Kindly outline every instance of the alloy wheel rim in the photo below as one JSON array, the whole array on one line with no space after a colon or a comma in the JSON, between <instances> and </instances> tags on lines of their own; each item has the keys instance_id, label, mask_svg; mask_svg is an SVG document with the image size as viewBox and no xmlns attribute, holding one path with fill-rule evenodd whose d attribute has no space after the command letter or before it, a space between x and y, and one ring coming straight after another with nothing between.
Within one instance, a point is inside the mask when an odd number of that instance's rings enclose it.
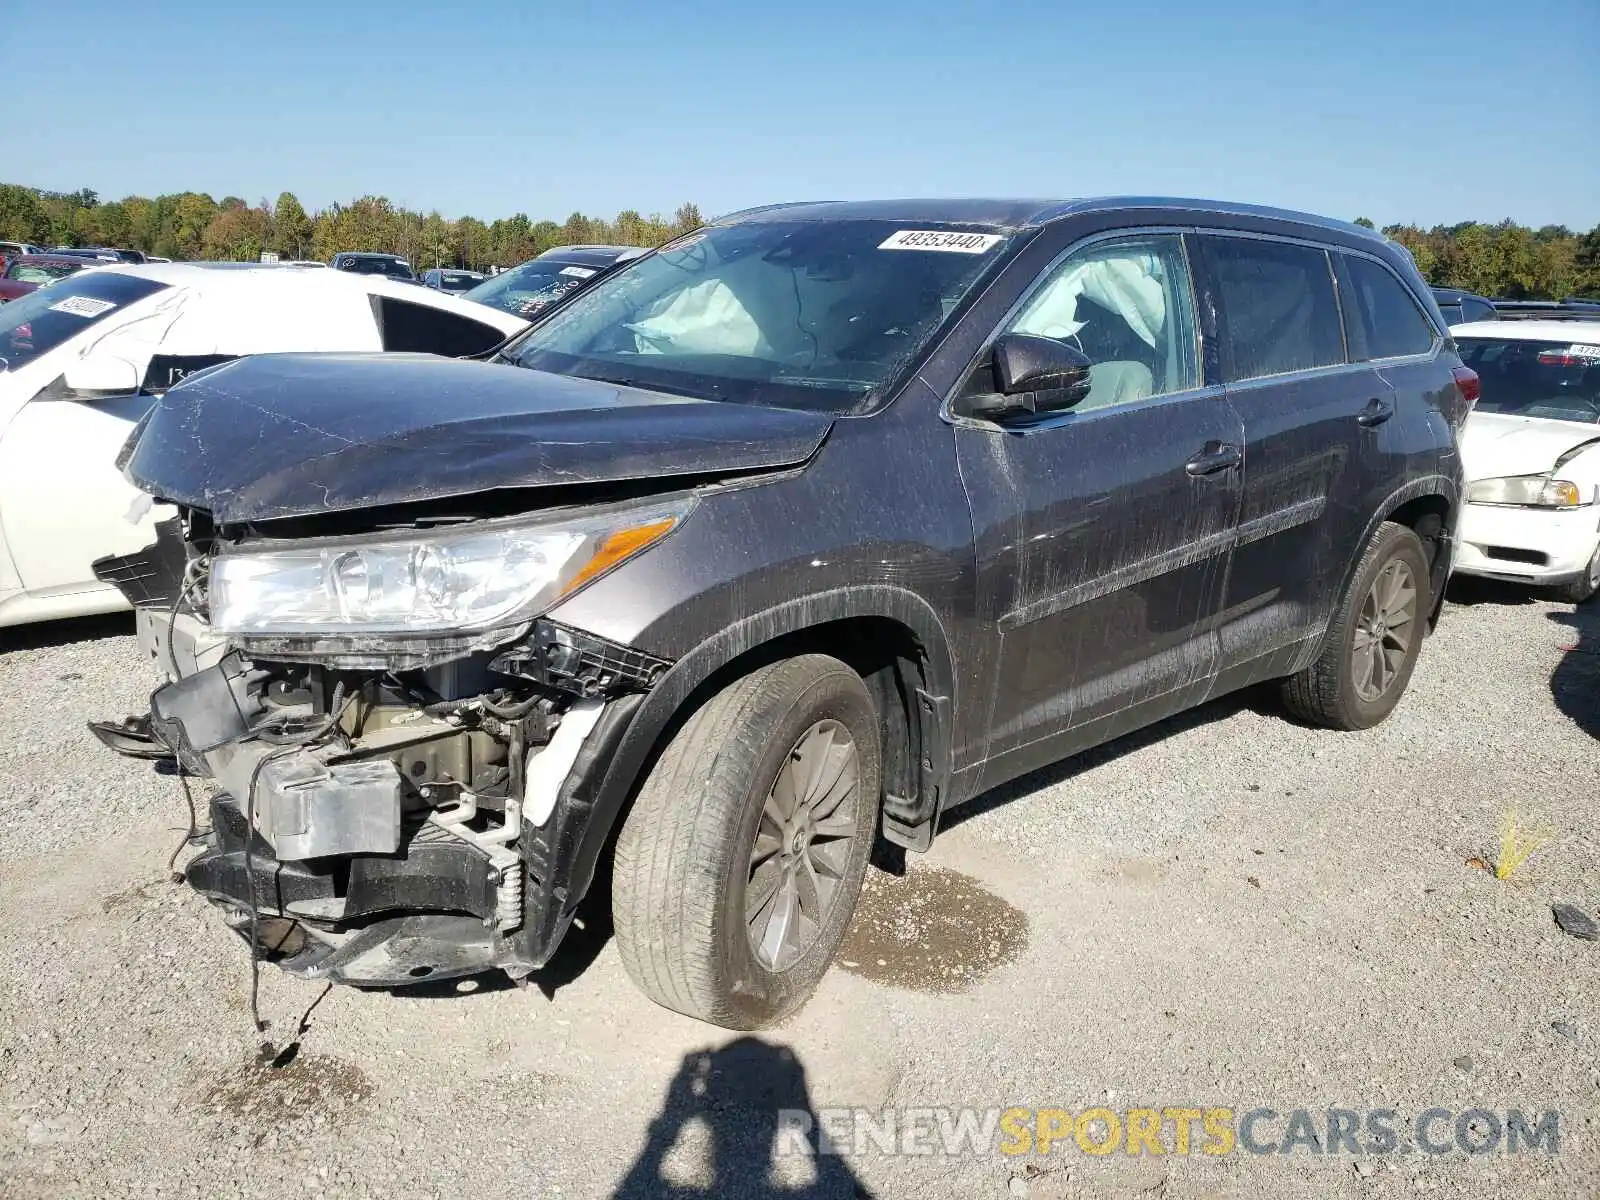
<instances>
[{"instance_id":1,"label":"alloy wheel rim","mask_svg":"<svg viewBox=\"0 0 1600 1200\"><path fill-rule=\"evenodd\" d=\"M1382 698L1394 684L1403 666L1414 636L1417 605L1417 584L1411 568L1402 558L1387 563L1374 580L1362 605L1352 642L1351 663L1355 692L1364 701L1371 702Z\"/></svg>"},{"instance_id":2,"label":"alloy wheel rim","mask_svg":"<svg viewBox=\"0 0 1600 1200\"><path fill-rule=\"evenodd\" d=\"M855 835L860 775L857 748L847 729L837 721L824 718L804 731L790 750L764 802L750 857L745 896L745 917L750 944L758 961L769 970L782 971L800 959L816 940L839 901Z\"/></svg>"}]
</instances>

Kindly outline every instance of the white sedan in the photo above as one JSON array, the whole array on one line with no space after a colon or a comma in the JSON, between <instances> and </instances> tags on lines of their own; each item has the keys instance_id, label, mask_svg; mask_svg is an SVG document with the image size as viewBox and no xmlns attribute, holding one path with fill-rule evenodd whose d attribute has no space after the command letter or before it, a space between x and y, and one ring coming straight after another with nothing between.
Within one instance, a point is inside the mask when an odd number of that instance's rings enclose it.
<instances>
[{"instance_id":1,"label":"white sedan","mask_svg":"<svg viewBox=\"0 0 1600 1200\"><path fill-rule=\"evenodd\" d=\"M1482 393L1460 439L1468 490L1454 567L1457 572L1555 588L1568 599L1580 603L1600 592L1600 321L1482 321L1453 328L1463 361L1480 377Z\"/></svg>"},{"instance_id":2,"label":"white sedan","mask_svg":"<svg viewBox=\"0 0 1600 1200\"><path fill-rule=\"evenodd\" d=\"M80 272L0 307L0 626L111 611L127 607L118 591L95 580L90 564L102 556L133 552L154 541L153 523L167 515L123 479L114 462L133 426L162 391L192 371L249 354L298 351L413 351L455 356L479 353L527 326L517 317L442 293L369 275L227 263L97 267Z\"/></svg>"}]
</instances>

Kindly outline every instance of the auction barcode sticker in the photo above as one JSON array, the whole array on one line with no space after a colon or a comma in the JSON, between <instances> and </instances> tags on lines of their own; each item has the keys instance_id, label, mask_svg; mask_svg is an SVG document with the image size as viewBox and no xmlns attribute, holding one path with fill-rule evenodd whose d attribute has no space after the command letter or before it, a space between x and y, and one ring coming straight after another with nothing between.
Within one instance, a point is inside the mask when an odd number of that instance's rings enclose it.
<instances>
[{"instance_id":1,"label":"auction barcode sticker","mask_svg":"<svg viewBox=\"0 0 1600 1200\"><path fill-rule=\"evenodd\" d=\"M50 310L86 318L95 318L118 306L115 302L91 297L73 296L59 301L49 306Z\"/></svg>"},{"instance_id":2,"label":"auction barcode sticker","mask_svg":"<svg viewBox=\"0 0 1600 1200\"><path fill-rule=\"evenodd\" d=\"M563 276L578 278L589 278L595 274L596 270L575 266L567 266L560 269L559 274Z\"/></svg>"},{"instance_id":3,"label":"auction barcode sticker","mask_svg":"<svg viewBox=\"0 0 1600 1200\"><path fill-rule=\"evenodd\" d=\"M895 250L916 250L980 254L985 253L1001 240L1000 235L962 232L938 231L901 230L893 234L879 245L878 249Z\"/></svg>"}]
</instances>

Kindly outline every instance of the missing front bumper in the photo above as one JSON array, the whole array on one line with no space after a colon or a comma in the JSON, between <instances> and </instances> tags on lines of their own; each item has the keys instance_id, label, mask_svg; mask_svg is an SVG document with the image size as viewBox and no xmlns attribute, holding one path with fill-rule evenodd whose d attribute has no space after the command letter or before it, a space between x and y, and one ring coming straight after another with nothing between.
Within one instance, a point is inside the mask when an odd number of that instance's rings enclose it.
<instances>
[{"instance_id":1,"label":"missing front bumper","mask_svg":"<svg viewBox=\"0 0 1600 1200\"><path fill-rule=\"evenodd\" d=\"M292 975L366 986L397 986L500 969L524 975L536 966L516 940L496 929L503 880L500 871L482 851L426 822L406 829L397 853L305 861L281 861L260 835L248 836L245 817L234 797L220 792L211 802L212 831L201 853L187 865L188 884L233 915L233 928L248 939L253 908L263 953Z\"/></svg>"}]
</instances>

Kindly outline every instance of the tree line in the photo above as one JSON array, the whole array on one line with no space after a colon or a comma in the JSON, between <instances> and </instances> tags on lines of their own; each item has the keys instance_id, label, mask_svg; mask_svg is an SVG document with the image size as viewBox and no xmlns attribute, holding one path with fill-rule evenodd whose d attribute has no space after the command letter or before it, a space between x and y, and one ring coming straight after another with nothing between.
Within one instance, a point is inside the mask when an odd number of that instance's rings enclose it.
<instances>
[{"instance_id":1,"label":"tree line","mask_svg":"<svg viewBox=\"0 0 1600 1200\"><path fill-rule=\"evenodd\" d=\"M449 220L436 211L424 214L371 195L309 213L291 191L253 205L234 195L217 201L205 193L187 192L102 202L95 191L51 192L15 184L0 184L0 239L51 245L109 245L179 260L255 260L266 250L288 259L328 260L340 250L380 251L402 255L419 268L450 266L476 269L515 265L557 244L594 243L654 246L703 223L698 206L685 202L670 218L626 209L610 220L574 212L564 222L533 220L523 212L488 223L469 215ZM1412 224L1388 225L1382 232L1409 249L1428 282L1501 298L1548 299L1575 295L1600 296L1600 225L1584 234L1556 224L1533 229L1508 219L1495 223L1469 222L1425 228Z\"/></svg>"},{"instance_id":2,"label":"tree line","mask_svg":"<svg viewBox=\"0 0 1600 1200\"><path fill-rule=\"evenodd\" d=\"M685 202L670 218L626 209L610 220L574 212L563 222L530 219L524 212L487 223L470 215L447 221L438 211L423 214L371 195L308 213L294 193L282 192L274 203L251 204L235 195L217 201L205 193L188 192L104 202L90 188L68 193L46 191L16 184L0 184L0 239L54 246L101 245L132 249L176 260L256 260L266 250L285 258L327 261L338 251L378 251L402 255L420 269L438 266L478 269L518 264L556 245L591 243L654 246L704 223L697 205Z\"/></svg>"},{"instance_id":3,"label":"tree line","mask_svg":"<svg viewBox=\"0 0 1600 1200\"><path fill-rule=\"evenodd\" d=\"M1384 226L1382 233L1408 249L1426 279L1434 286L1454 287L1493 298L1518 299L1558 299L1573 296L1600 297L1600 225L1581 235L1562 225L1547 225L1534 229L1506 220L1493 224L1471 222L1425 229L1413 224Z\"/></svg>"}]
</instances>

